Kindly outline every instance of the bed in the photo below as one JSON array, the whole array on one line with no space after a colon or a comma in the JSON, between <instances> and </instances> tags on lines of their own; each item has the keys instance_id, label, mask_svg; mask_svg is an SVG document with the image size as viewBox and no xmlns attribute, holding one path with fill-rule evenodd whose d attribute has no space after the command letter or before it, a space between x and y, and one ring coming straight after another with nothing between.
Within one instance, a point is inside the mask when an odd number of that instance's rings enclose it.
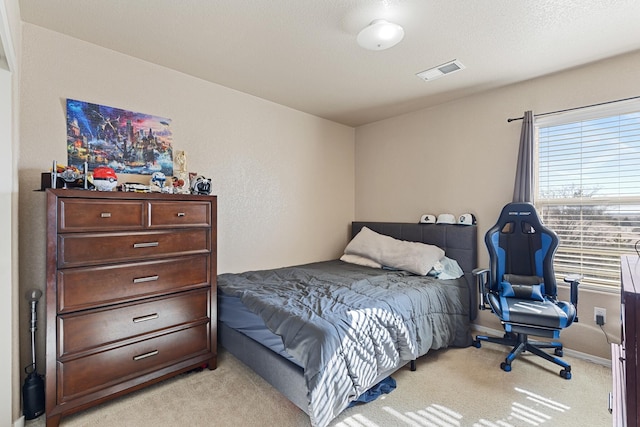
<instances>
[{"instance_id":1,"label":"bed","mask_svg":"<svg viewBox=\"0 0 640 427\"><path fill-rule=\"evenodd\" d=\"M444 280L396 269L375 268L334 260L277 269L218 275L218 337L220 345L256 372L310 416L311 424L316 427L324 427L359 396L394 372L432 349L454 346L464 347L471 344L470 322L477 316L477 303L472 271L477 265L477 231L475 225L389 223L385 222L352 222L351 238L365 231L376 233L404 242L416 242L434 245L443 250L447 258L455 260L464 273L461 278Z\"/></svg>"}]
</instances>

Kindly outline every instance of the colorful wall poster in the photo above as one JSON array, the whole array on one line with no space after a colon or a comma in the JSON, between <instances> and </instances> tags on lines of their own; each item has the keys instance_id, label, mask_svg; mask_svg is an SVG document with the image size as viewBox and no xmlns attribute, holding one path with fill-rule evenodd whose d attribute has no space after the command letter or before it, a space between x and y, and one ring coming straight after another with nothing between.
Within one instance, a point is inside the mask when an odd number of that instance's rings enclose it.
<instances>
[{"instance_id":1,"label":"colorful wall poster","mask_svg":"<svg viewBox=\"0 0 640 427\"><path fill-rule=\"evenodd\" d=\"M82 170L82 166L86 161L90 171L99 166L110 166L118 173L143 174L151 174L162 171L166 176L173 176L172 136L170 119L67 98L67 142L68 164Z\"/></svg>"}]
</instances>

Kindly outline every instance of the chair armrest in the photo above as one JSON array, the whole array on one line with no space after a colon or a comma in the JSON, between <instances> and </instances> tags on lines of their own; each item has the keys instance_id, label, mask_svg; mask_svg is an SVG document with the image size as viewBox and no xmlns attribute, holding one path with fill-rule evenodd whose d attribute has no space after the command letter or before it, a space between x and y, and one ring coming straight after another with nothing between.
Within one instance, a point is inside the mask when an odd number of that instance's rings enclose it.
<instances>
[{"instance_id":1,"label":"chair armrest","mask_svg":"<svg viewBox=\"0 0 640 427\"><path fill-rule=\"evenodd\" d=\"M488 292L487 286L489 278L489 274L490 270L486 268L477 268L472 270L473 276L476 277L476 281L478 286L479 298L479 310L485 310L490 308L486 300L486 292Z\"/></svg>"},{"instance_id":2,"label":"chair armrest","mask_svg":"<svg viewBox=\"0 0 640 427\"><path fill-rule=\"evenodd\" d=\"M477 276L481 274L487 274L490 270L487 268L476 268L472 270L472 274L475 276Z\"/></svg>"},{"instance_id":3,"label":"chair armrest","mask_svg":"<svg viewBox=\"0 0 640 427\"><path fill-rule=\"evenodd\" d=\"M571 304L575 307L576 311L576 317L574 321L578 322L577 310L578 304L578 288L580 281L582 277L579 275L572 275L564 277L564 282L569 283L571 287L570 290L570 298Z\"/></svg>"}]
</instances>

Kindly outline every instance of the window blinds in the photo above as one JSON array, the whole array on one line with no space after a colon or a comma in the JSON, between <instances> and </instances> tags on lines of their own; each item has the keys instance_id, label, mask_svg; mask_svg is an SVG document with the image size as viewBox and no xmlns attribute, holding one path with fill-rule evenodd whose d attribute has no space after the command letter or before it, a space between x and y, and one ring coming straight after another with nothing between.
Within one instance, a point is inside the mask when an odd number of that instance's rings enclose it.
<instances>
[{"instance_id":1,"label":"window blinds","mask_svg":"<svg viewBox=\"0 0 640 427\"><path fill-rule=\"evenodd\" d=\"M635 245L640 239L640 103L637 101L621 105L536 119L536 188L534 201L546 226L556 231L560 239L560 245L556 254L554 267L557 275L582 274L582 284L611 288L620 286L620 254L635 254Z\"/></svg>"}]
</instances>

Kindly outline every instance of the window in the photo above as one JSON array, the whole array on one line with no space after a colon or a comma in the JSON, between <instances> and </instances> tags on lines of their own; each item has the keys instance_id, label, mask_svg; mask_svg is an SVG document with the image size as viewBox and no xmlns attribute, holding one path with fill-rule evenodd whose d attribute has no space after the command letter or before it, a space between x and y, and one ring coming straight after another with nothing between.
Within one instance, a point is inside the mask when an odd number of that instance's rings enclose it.
<instances>
[{"instance_id":1,"label":"window","mask_svg":"<svg viewBox=\"0 0 640 427\"><path fill-rule=\"evenodd\" d=\"M537 163L534 167L536 175L535 204L546 226L556 231L560 239L560 245L556 253L554 267L557 275L561 277L571 274L583 275L582 283L605 289L620 288L620 254L635 254L635 245L640 239L640 104L637 100L552 115L536 119Z\"/></svg>"}]
</instances>

